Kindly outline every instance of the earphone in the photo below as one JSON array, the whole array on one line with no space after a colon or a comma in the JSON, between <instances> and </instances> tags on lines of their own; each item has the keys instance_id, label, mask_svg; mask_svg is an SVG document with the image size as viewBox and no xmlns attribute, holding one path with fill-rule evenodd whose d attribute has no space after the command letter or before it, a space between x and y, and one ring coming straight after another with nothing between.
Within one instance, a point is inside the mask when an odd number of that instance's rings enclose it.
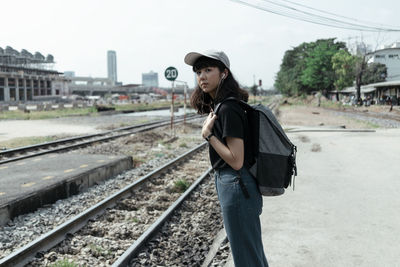
<instances>
[{"instance_id":1,"label":"earphone","mask_svg":"<svg viewBox=\"0 0 400 267\"><path fill-rule=\"evenodd\" d=\"M225 77L225 73L223 73L221 79L224 79Z\"/></svg>"}]
</instances>

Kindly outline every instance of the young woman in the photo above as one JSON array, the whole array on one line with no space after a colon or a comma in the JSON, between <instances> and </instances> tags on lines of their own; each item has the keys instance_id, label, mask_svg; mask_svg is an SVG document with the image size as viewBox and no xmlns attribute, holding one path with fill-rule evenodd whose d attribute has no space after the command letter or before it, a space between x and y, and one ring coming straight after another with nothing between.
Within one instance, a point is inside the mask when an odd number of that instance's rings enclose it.
<instances>
[{"instance_id":1,"label":"young woman","mask_svg":"<svg viewBox=\"0 0 400 267\"><path fill-rule=\"evenodd\" d=\"M264 252L261 235L261 229L259 216L262 210L262 197L253 178L248 170L253 158L249 143L249 129L246 114L237 101L228 100L221 105L217 115L213 113L215 106L226 98L231 97L248 102L248 94L245 90L241 89L230 71L230 61L224 52L211 50L203 53L191 52L186 55L184 61L189 65L193 66L193 70L196 74L198 84L191 98L191 104L199 114L209 114L203 124L202 135L209 143L209 154L211 163L215 171L215 181L219 200L222 211L225 229L229 240L234 261L236 267L263 267L268 265Z\"/></svg>"}]
</instances>

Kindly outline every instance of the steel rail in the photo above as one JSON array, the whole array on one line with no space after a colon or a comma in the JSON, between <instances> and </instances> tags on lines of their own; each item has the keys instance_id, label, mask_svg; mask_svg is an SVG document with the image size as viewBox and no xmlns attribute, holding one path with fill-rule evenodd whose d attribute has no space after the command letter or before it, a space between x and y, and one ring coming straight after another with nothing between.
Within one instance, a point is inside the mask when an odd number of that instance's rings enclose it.
<instances>
[{"instance_id":1,"label":"steel rail","mask_svg":"<svg viewBox=\"0 0 400 267\"><path fill-rule=\"evenodd\" d=\"M54 145L58 145L64 143L77 141L82 139L86 139L99 136L103 136L111 133L133 129L137 128L144 127L160 123L170 121L170 119L167 119L163 120L159 120L147 123L140 124L129 126L118 128L111 130L95 134L84 135L67 138L57 140L43 143L26 146L0 151L0 156L5 156L9 154L20 153L28 150L32 150L39 149L43 147L53 146ZM180 117L177 118L180 119Z\"/></svg>"},{"instance_id":2,"label":"steel rail","mask_svg":"<svg viewBox=\"0 0 400 267\"><path fill-rule=\"evenodd\" d=\"M56 148L51 148L44 151L40 151L35 153L23 155L22 156L5 159L0 161L0 165L3 164L46 154L58 152L73 149L95 143L114 139L129 135L133 133L137 133L147 131L156 128L164 126L170 124L169 120L164 120L162 121L153 122L146 124L136 125L117 129L112 131L106 131L108 132L93 135L83 136L67 139L62 139L59 143L56 141L25 147L18 148L14 150L14 153L20 151L20 153L26 149L40 149L40 147L47 147L53 145L59 144L61 145L65 143L70 142L76 141L93 137L100 136L115 132L122 131L130 130L135 129L129 132L96 139L78 143ZM185 120L190 120L198 118L196 115L191 117ZM177 123L181 122L185 119L181 118L175 121Z\"/></svg>"},{"instance_id":3,"label":"steel rail","mask_svg":"<svg viewBox=\"0 0 400 267\"><path fill-rule=\"evenodd\" d=\"M103 213L107 209L115 206L118 200L134 195L133 189L134 189L143 184L152 177L163 172L174 164L175 164L183 160L188 156L196 152L205 147L207 143L205 142L201 144L172 160L155 170L143 176L131 184L122 189L95 205L64 223L21 248L0 260L0 266L8 267L23 266L31 261L37 252L46 251L63 241L67 234L71 234L76 232L85 226L89 220L94 218Z\"/></svg>"},{"instance_id":4,"label":"steel rail","mask_svg":"<svg viewBox=\"0 0 400 267\"><path fill-rule=\"evenodd\" d=\"M177 210L183 202L197 187L205 178L211 172L212 168L210 168L202 174L171 206L141 235L118 259L111 267L117 267L128 266L130 261L139 253L144 246L146 242L156 234L163 225L165 221L169 219L175 210Z\"/></svg>"}]
</instances>

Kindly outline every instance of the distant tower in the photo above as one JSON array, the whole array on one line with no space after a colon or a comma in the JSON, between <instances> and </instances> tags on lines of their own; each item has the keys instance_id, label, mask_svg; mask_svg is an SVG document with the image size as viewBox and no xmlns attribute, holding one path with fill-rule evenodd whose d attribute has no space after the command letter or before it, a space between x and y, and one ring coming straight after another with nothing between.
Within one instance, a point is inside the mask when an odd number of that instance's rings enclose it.
<instances>
[{"instance_id":1,"label":"distant tower","mask_svg":"<svg viewBox=\"0 0 400 267\"><path fill-rule=\"evenodd\" d=\"M112 50L108 50L110 51L107 51L107 61L108 73L108 77L112 82L115 86L115 84L117 81L117 67L116 52Z\"/></svg>"}]
</instances>

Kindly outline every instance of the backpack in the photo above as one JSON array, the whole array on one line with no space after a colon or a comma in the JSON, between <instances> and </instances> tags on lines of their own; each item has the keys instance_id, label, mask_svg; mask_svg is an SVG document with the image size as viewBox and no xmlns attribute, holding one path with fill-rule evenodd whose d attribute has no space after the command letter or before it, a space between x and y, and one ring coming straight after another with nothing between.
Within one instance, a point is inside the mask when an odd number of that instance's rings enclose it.
<instances>
[{"instance_id":1,"label":"backpack","mask_svg":"<svg viewBox=\"0 0 400 267\"><path fill-rule=\"evenodd\" d=\"M261 104L251 105L245 102L232 97L228 97L217 105L215 109L216 116L222 104L228 101L237 101L245 111L249 122L250 132L251 147L254 157L253 161L249 170L257 182L260 193L264 196L275 196L282 195L287 187L291 185L293 176L293 191L294 189L294 179L297 174L296 157L297 148L289 139L271 110L267 107Z\"/></svg>"}]
</instances>

